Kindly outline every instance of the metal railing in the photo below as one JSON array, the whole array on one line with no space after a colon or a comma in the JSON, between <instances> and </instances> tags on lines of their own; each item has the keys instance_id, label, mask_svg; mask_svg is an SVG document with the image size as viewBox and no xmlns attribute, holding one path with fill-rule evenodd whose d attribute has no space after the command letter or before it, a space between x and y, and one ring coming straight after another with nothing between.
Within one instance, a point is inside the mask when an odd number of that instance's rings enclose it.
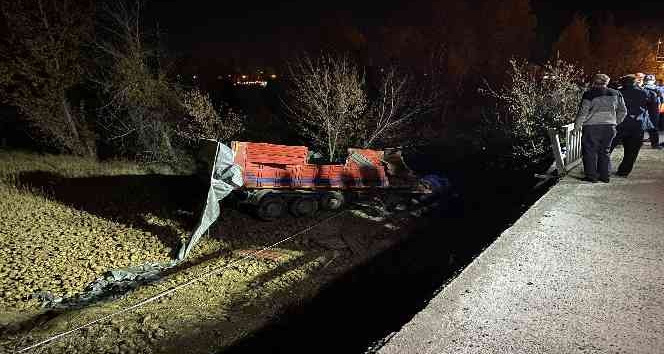
<instances>
[{"instance_id":1,"label":"metal railing","mask_svg":"<svg viewBox=\"0 0 664 354\"><path fill-rule=\"evenodd\" d=\"M578 165L582 160L582 152L581 143L582 131L574 131L574 123L570 123L562 127L564 132L565 140L564 139L565 145L561 146L559 130L554 129L550 129L549 134L551 141L556 167L558 174L563 175Z\"/></svg>"}]
</instances>

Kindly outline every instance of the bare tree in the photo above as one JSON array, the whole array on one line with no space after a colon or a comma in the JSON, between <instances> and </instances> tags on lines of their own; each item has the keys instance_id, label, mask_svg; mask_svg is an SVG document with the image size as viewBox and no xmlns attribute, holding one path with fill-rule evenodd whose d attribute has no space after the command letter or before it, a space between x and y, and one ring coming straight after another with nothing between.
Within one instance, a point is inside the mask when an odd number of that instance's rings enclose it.
<instances>
[{"instance_id":1,"label":"bare tree","mask_svg":"<svg viewBox=\"0 0 664 354\"><path fill-rule=\"evenodd\" d=\"M524 61L511 60L510 81L497 91L487 85L482 91L490 97L496 100L497 106L494 118L485 122L482 128L482 142L495 151L489 151L499 156L493 162L521 169L537 168L551 156L547 134L549 128L557 129L573 120L584 89L582 84L583 71L575 65L560 60L538 67Z\"/></svg>"},{"instance_id":2,"label":"bare tree","mask_svg":"<svg viewBox=\"0 0 664 354\"><path fill-rule=\"evenodd\" d=\"M435 110L440 102L440 91L430 84L437 79L429 77L429 72L416 83L411 75L400 73L395 66L391 66L387 70L383 69L379 82L377 97L373 99L366 115L365 132L363 147L368 148L379 142L386 144L403 144L407 138L404 129L424 118Z\"/></svg>"},{"instance_id":3,"label":"bare tree","mask_svg":"<svg viewBox=\"0 0 664 354\"><path fill-rule=\"evenodd\" d=\"M81 83L85 60L82 51L91 38L92 28L92 3L88 1L50 0L18 1L10 0L0 0L0 9L9 32L6 38L0 42L0 100L17 108L27 120L32 128L31 135L43 146L69 153L95 155L94 140L82 115L76 115L77 111L68 98L69 91L75 86Z\"/></svg>"},{"instance_id":4,"label":"bare tree","mask_svg":"<svg viewBox=\"0 0 664 354\"><path fill-rule=\"evenodd\" d=\"M319 57L314 59L305 54L288 63L289 85L286 91L286 97L284 104L291 118L305 136L310 139L316 147L324 150L330 161L334 161L340 150L358 141L364 124L363 115L367 108L367 97L365 87L365 74L352 59L346 55L323 54Z\"/></svg>"},{"instance_id":5,"label":"bare tree","mask_svg":"<svg viewBox=\"0 0 664 354\"><path fill-rule=\"evenodd\" d=\"M98 58L100 75L95 79L106 98L107 102L99 112L100 124L105 130L106 139L115 144L125 152L148 161L172 161L175 157L174 147L171 140L173 121L184 112L178 101L176 87L168 80L160 65L158 52L148 39L142 24L142 2L138 0L133 1L113 0L102 5L102 15L99 22L99 33L96 44L99 54Z\"/></svg>"},{"instance_id":6,"label":"bare tree","mask_svg":"<svg viewBox=\"0 0 664 354\"><path fill-rule=\"evenodd\" d=\"M182 104L186 111L186 116L178 124L177 134L188 142L193 143L202 138L209 138L224 142L228 142L243 131L246 118L241 112L236 111L224 105L221 110L216 110L208 94L203 93L197 89L193 89L182 93Z\"/></svg>"}]
</instances>

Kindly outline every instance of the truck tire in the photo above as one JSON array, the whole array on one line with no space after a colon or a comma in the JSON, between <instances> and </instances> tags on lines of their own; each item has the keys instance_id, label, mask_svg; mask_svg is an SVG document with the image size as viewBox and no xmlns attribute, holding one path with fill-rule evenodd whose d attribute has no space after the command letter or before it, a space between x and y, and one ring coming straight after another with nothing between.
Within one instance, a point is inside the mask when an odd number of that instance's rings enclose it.
<instances>
[{"instance_id":1,"label":"truck tire","mask_svg":"<svg viewBox=\"0 0 664 354\"><path fill-rule=\"evenodd\" d=\"M290 210L293 215L297 217L301 217L310 216L314 215L318 210L319 205L318 200L312 197L300 197L293 200L290 205Z\"/></svg>"},{"instance_id":2,"label":"truck tire","mask_svg":"<svg viewBox=\"0 0 664 354\"><path fill-rule=\"evenodd\" d=\"M258 217L264 220L269 221L275 220L281 218L284 214L285 209L286 205L285 201L279 196L269 194L264 196L260 199L257 207L257 211Z\"/></svg>"},{"instance_id":3,"label":"truck tire","mask_svg":"<svg viewBox=\"0 0 664 354\"><path fill-rule=\"evenodd\" d=\"M340 209L343 205L345 201L343 194L339 192L330 192L325 194L321 198L321 202L320 202L322 210L336 210Z\"/></svg>"}]
</instances>

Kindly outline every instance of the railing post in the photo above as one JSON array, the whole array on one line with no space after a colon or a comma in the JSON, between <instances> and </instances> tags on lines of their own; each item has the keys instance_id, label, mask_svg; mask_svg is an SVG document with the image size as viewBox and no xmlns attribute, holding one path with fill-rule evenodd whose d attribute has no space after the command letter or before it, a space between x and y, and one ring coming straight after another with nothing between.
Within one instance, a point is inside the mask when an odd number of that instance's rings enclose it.
<instances>
[{"instance_id":1,"label":"railing post","mask_svg":"<svg viewBox=\"0 0 664 354\"><path fill-rule=\"evenodd\" d=\"M582 160L582 154L581 141L582 131L574 131L574 123L563 126L566 136L566 143L567 153L564 159L565 165L565 170L568 171L578 165Z\"/></svg>"},{"instance_id":2,"label":"railing post","mask_svg":"<svg viewBox=\"0 0 664 354\"><path fill-rule=\"evenodd\" d=\"M549 129L548 133L551 141L551 145L556 164L559 175L564 174L565 170L565 162L563 157L558 133L556 129Z\"/></svg>"},{"instance_id":3,"label":"railing post","mask_svg":"<svg viewBox=\"0 0 664 354\"><path fill-rule=\"evenodd\" d=\"M563 175L565 174L579 164L582 160L582 155L581 140L582 132L574 130L575 125L573 123L562 126L565 135L565 151L563 151L560 140L559 129L549 129L548 133L551 143L551 147L555 162L555 167L559 175ZM551 173L554 167L553 163L547 174Z\"/></svg>"}]
</instances>

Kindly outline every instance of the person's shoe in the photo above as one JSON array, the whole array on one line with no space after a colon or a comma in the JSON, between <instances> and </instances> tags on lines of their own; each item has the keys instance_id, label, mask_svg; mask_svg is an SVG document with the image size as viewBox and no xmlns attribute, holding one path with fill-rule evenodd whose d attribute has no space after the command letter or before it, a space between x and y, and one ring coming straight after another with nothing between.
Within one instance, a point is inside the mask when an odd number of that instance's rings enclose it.
<instances>
[{"instance_id":1,"label":"person's shoe","mask_svg":"<svg viewBox=\"0 0 664 354\"><path fill-rule=\"evenodd\" d=\"M604 183L608 183L610 182L610 178L600 178L599 180Z\"/></svg>"},{"instance_id":2,"label":"person's shoe","mask_svg":"<svg viewBox=\"0 0 664 354\"><path fill-rule=\"evenodd\" d=\"M628 176L628 174L623 172L617 172L613 175L620 177L624 177L624 178Z\"/></svg>"},{"instance_id":3,"label":"person's shoe","mask_svg":"<svg viewBox=\"0 0 664 354\"><path fill-rule=\"evenodd\" d=\"M591 178L587 177L584 177L582 180L586 182L595 183L599 182L597 181L599 180Z\"/></svg>"}]
</instances>

